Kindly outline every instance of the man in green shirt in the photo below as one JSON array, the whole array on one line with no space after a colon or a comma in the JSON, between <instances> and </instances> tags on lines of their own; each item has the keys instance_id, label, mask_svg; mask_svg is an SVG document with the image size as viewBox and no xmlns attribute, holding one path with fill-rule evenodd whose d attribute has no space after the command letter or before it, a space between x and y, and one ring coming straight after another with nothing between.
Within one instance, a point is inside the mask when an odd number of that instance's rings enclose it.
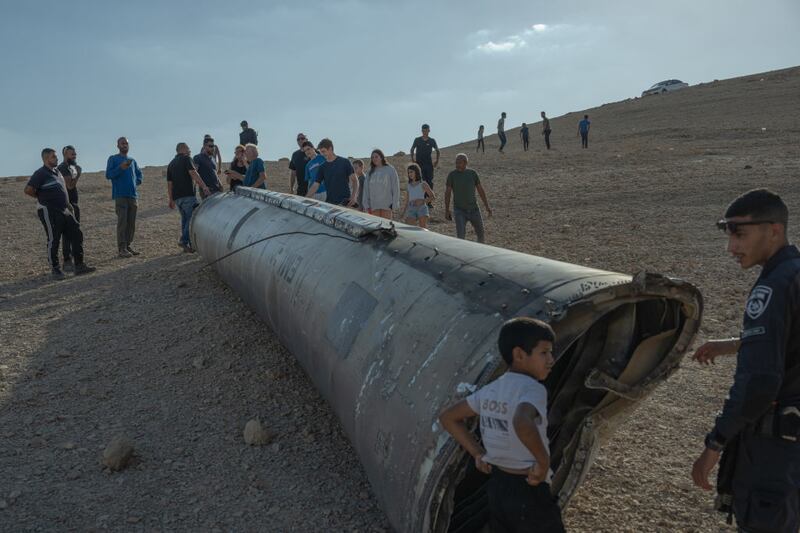
<instances>
[{"instance_id":1,"label":"man in green shirt","mask_svg":"<svg viewBox=\"0 0 800 533\"><path fill-rule=\"evenodd\" d=\"M481 198L489 217L492 217L492 210L489 206L486 194L482 186L477 172L467 167L468 163L468 158L466 154L460 153L456 155L455 165L456 169L450 172L447 178L445 196L445 216L448 221L453 219L453 213L455 217L457 239L465 239L467 221L471 223L476 233L478 242L485 243L485 235L482 216L477 203L475 192L477 191ZM450 209L451 195L454 201L454 208L452 214Z\"/></svg>"}]
</instances>

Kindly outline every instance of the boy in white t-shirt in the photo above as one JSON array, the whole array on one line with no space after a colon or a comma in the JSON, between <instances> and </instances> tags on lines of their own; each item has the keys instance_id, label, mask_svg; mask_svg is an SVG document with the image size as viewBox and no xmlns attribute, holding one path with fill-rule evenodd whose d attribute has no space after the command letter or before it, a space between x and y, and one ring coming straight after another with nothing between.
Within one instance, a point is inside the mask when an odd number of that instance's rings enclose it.
<instances>
[{"instance_id":1,"label":"boy in white t-shirt","mask_svg":"<svg viewBox=\"0 0 800 533\"><path fill-rule=\"evenodd\" d=\"M521 317L510 320L503 325L499 333L498 344L501 355L508 366L507 372L468 397L443 411L439 419L442 425L473 457L477 469L491 476L487 489L492 532L563 532L564 528L559 508L549 486L551 476L549 446L547 435L547 390L539 381L546 379L554 363L552 351L555 334L548 324L534 318ZM464 420L476 416L480 417L481 445L469 431Z\"/></svg>"}]
</instances>

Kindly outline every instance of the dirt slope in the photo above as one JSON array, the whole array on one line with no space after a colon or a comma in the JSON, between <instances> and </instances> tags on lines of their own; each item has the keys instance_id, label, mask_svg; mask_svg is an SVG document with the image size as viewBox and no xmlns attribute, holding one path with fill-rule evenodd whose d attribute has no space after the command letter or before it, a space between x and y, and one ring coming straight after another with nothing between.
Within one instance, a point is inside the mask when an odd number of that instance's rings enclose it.
<instances>
[{"instance_id":1,"label":"dirt slope","mask_svg":"<svg viewBox=\"0 0 800 533\"><path fill-rule=\"evenodd\" d=\"M100 269L95 275L52 283L47 276L43 234L31 200L23 195L19 181L0 179L0 245L5 252L0 277L0 530L111 530L376 531L389 529L355 455L334 417L296 363L272 334L196 256L182 254L177 246L179 215L167 208L163 168L147 168L142 192L136 246L144 254L124 261L115 257L114 211L108 182L99 174L85 174L80 185L87 258ZM553 151L544 151L537 124L531 124L533 150L522 152L517 130L510 130L507 154L497 154L497 136L486 137L487 153L475 155L473 143L444 149L435 188L440 200L432 230L453 235L454 227L441 219L444 178L457 152L466 149L488 192L496 214L487 224L488 243L542 256L620 272L653 271L682 277L698 285L706 298L706 316L699 340L738 333L743 301L756 272L742 272L725 255L725 240L712 226L734 195L760 185L780 191L795 217L800 216L800 107L800 69L789 69L697 86L665 96L628 100L551 119ZM604 448L565 517L574 531L711 531L724 529L721 517L711 511L712 496L692 487L688 471L732 379L733 360L704 369L689 363L651 397ZM110 474L100 469L98 457L107 441L123 430L137 442L137 462L125 472ZM276 435L274 443L263 448L247 447L240 436L246 420L258 416ZM286 162L267 165L270 188L288 190ZM584 111L592 120L589 150L581 150L575 130Z\"/></svg>"}]
</instances>

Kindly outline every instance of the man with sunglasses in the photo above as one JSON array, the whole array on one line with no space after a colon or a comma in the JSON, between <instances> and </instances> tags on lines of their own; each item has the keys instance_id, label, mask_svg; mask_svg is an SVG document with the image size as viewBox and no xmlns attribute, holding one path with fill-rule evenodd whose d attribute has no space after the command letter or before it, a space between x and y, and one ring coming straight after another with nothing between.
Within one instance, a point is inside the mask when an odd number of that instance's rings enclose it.
<instances>
[{"instance_id":1,"label":"man with sunglasses","mask_svg":"<svg viewBox=\"0 0 800 533\"><path fill-rule=\"evenodd\" d=\"M693 358L704 365L713 362L717 356L737 353L737 364L733 385L712 430L705 438L705 449L693 465L692 474L694 484L706 490L712 489L707 478L723 452L718 481L718 508L734 513L741 531L777 532L797 532L800 528L800 251L787 240L788 209L779 196L765 189L748 191L730 204L723 219L716 225L728 235L728 251L744 270L761 265L761 272L749 294L740 337L732 339L708 341L696 351Z\"/></svg>"},{"instance_id":2,"label":"man with sunglasses","mask_svg":"<svg viewBox=\"0 0 800 533\"><path fill-rule=\"evenodd\" d=\"M299 196L306 196L308 188L305 176L305 169L309 159L303 149L303 144L307 141L307 137L302 133L298 133L296 140L299 147L292 155L289 163L290 175L290 192ZM298 188L295 190L295 183Z\"/></svg>"},{"instance_id":3,"label":"man with sunglasses","mask_svg":"<svg viewBox=\"0 0 800 533\"><path fill-rule=\"evenodd\" d=\"M214 149L214 156L216 163L217 161L217 166L218 172L221 172L222 167L223 163L222 162L222 158L219 146L215 144ZM211 134L204 134L204 143L206 139L212 138Z\"/></svg>"},{"instance_id":4,"label":"man with sunglasses","mask_svg":"<svg viewBox=\"0 0 800 533\"><path fill-rule=\"evenodd\" d=\"M202 199L206 198L208 195L224 191L217 172L217 165L215 161L215 143L214 139L210 137L206 137L203 142L203 147L200 153L196 154L193 159L194 164L200 176L207 187L208 193L203 189L199 190Z\"/></svg>"}]
</instances>

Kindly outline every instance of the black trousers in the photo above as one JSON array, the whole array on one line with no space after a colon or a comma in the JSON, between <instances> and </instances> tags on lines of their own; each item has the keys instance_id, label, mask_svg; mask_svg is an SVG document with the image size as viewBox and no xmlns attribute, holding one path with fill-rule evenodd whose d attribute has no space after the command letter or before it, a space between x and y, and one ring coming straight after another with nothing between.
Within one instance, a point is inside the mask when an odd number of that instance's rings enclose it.
<instances>
[{"instance_id":1,"label":"black trousers","mask_svg":"<svg viewBox=\"0 0 800 533\"><path fill-rule=\"evenodd\" d=\"M550 142L550 138L551 130L544 130L543 134L544 136L545 143L548 150L551 148Z\"/></svg>"},{"instance_id":2,"label":"black trousers","mask_svg":"<svg viewBox=\"0 0 800 533\"><path fill-rule=\"evenodd\" d=\"M523 143L523 147L524 151L527 151L529 147L529 137L527 136L523 136L522 139Z\"/></svg>"},{"instance_id":3,"label":"black trousers","mask_svg":"<svg viewBox=\"0 0 800 533\"><path fill-rule=\"evenodd\" d=\"M308 191L308 182L304 179L298 179L297 184L297 190L296 195L303 197L305 197Z\"/></svg>"},{"instance_id":4,"label":"black trousers","mask_svg":"<svg viewBox=\"0 0 800 533\"><path fill-rule=\"evenodd\" d=\"M482 150L483 153L485 153L485 147L484 140L483 138L479 138L477 142L476 151L477 152L478 150Z\"/></svg>"},{"instance_id":5,"label":"black trousers","mask_svg":"<svg viewBox=\"0 0 800 533\"><path fill-rule=\"evenodd\" d=\"M772 436L756 435L744 433L741 438L737 455L736 469L733 480L733 508L740 531L748 532L795 533L800 529L800 444Z\"/></svg>"},{"instance_id":6,"label":"black trousers","mask_svg":"<svg viewBox=\"0 0 800 533\"><path fill-rule=\"evenodd\" d=\"M62 241L63 258L65 262L72 259L72 242L68 239L64 238ZM80 210L79 206L76 202L75 204L71 204L73 209L74 216L77 222L80 223Z\"/></svg>"},{"instance_id":7,"label":"black trousers","mask_svg":"<svg viewBox=\"0 0 800 533\"><path fill-rule=\"evenodd\" d=\"M47 238L47 250L49 262L52 268L59 268L59 245L62 238L69 240L71 245L71 252L74 257L75 264L82 264L84 259L83 246L83 235L78 222L72 213L51 208L40 206L37 211L40 220L45 230Z\"/></svg>"},{"instance_id":8,"label":"black trousers","mask_svg":"<svg viewBox=\"0 0 800 533\"><path fill-rule=\"evenodd\" d=\"M433 162L421 162L418 160L417 162L421 168L422 178L430 187L433 191L434 169ZM431 204L429 199L427 203L430 207ZM425 193L426 199L429 198L427 193Z\"/></svg>"},{"instance_id":9,"label":"black trousers","mask_svg":"<svg viewBox=\"0 0 800 533\"><path fill-rule=\"evenodd\" d=\"M548 484L544 483L534 486L527 484L526 476L507 473L493 466L487 489L491 529L492 533L564 533L564 528L560 510Z\"/></svg>"},{"instance_id":10,"label":"black trousers","mask_svg":"<svg viewBox=\"0 0 800 533\"><path fill-rule=\"evenodd\" d=\"M588 132L580 132L581 139L581 143L583 148L588 148Z\"/></svg>"}]
</instances>

